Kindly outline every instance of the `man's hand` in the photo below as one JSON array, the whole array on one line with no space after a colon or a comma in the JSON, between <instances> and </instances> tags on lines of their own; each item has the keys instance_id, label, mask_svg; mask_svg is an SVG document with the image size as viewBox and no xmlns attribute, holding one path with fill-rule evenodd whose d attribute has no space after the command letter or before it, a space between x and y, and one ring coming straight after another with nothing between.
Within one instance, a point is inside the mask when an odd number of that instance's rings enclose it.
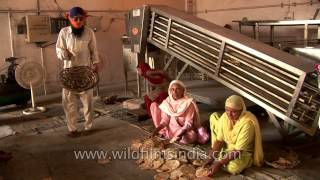
<instances>
[{"instance_id":1,"label":"man's hand","mask_svg":"<svg viewBox=\"0 0 320 180\"><path fill-rule=\"evenodd\" d=\"M74 55L67 49L66 50L68 58L68 60L71 60Z\"/></svg>"},{"instance_id":2,"label":"man's hand","mask_svg":"<svg viewBox=\"0 0 320 180\"><path fill-rule=\"evenodd\" d=\"M210 168L210 172L208 176L214 176L220 169L223 164L218 161L214 163Z\"/></svg>"},{"instance_id":3,"label":"man's hand","mask_svg":"<svg viewBox=\"0 0 320 180\"><path fill-rule=\"evenodd\" d=\"M98 73L99 70L98 63L94 64L92 66L93 71L97 73Z\"/></svg>"}]
</instances>

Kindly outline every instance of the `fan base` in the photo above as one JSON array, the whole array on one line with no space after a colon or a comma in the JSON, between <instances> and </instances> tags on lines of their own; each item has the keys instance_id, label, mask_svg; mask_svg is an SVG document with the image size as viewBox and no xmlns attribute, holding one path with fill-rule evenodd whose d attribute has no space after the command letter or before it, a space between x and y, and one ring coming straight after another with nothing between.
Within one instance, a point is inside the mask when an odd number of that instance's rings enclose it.
<instances>
[{"instance_id":1,"label":"fan base","mask_svg":"<svg viewBox=\"0 0 320 180\"><path fill-rule=\"evenodd\" d=\"M30 115L44 112L45 110L46 112L46 108L44 107L35 107L33 108L34 107L26 109L23 111L23 114L28 115Z\"/></svg>"}]
</instances>

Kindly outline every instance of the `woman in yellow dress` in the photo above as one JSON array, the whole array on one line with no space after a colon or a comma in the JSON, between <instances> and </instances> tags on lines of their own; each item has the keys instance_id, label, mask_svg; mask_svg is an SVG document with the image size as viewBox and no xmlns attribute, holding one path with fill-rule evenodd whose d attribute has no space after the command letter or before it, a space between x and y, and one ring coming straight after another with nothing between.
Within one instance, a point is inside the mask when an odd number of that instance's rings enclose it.
<instances>
[{"instance_id":1,"label":"woman in yellow dress","mask_svg":"<svg viewBox=\"0 0 320 180\"><path fill-rule=\"evenodd\" d=\"M263 153L261 135L259 124L256 117L251 112L247 111L243 99L237 95L233 95L228 97L225 104L225 111L220 118L214 112L210 117L210 123L212 142L212 149L210 152L210 159L203 165L205 166L211 164L210 171L211 171L210 176L214 175L221 167L233 175L238 174L247 168L252 166L252 164L256 166L263 166Z\"/></svg>"}]
</instances>

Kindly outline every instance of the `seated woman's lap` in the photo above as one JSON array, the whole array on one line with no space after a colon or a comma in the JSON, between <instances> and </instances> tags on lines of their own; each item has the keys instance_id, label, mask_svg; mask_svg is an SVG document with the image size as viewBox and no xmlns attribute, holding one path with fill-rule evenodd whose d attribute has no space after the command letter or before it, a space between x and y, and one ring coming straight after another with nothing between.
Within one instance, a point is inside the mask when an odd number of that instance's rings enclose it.
<instances>
[{"instance_id":1,"label":"seated woman's lap","mask_svg":"<svg viewBox=\"0 0 320 180\"><path fill-rule=\"evenodd\" d=\"M190 130L188 131L183 135L181 140L180 141L181 143L186 144L195 143L197 140L197 135L195 131L194 130Z\"/></svg>"}]
</instances>

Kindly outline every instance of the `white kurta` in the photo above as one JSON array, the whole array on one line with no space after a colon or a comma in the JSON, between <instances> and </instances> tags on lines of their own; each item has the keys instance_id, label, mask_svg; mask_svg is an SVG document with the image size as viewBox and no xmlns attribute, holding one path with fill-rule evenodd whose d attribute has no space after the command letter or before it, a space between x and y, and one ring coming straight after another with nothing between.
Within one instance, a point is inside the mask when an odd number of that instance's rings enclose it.
<instances>
[{"instance_id":1,"label":"white kurta","mask_svg":"<svg viewBox=\"0 0 320 180\"><path fill-rule=\"evenodd\" d=\"M56 51L58 59L63 61L63 67L68 68L80 66L91 66L99 62L96 40L94 32L89 28L85 27L84 31L81 37L77 37L73 35L71 27L62 28L59 34L56 45ZM62 102L65 114L66 114L66 120L69 131L77 131L78 109L77 103L79 97L83 105L84 116L85 120L84 129L86 130L90 130L92 126L93 118L93 90L91 89L80 93L76 92L70 91L64 88L62 92ZM66 50L68 50L73 55L70 59Z\"/></svg>"},{"instance_id":2,"label":"white kurta","mask_svg":"<svg viewBox=\"0 0 320 180\"><path fill-rule=\"evenodd\" d=\"M94 33L90 28L86 27L85 28L83 33L81 37L76 37L72 34L72 30L70 26L62 29L61 30L58 37L56 45L56 51L58 59L63 60L64 62L64 68L67 68L79 66L91 66L91 65L99 62L98 52L97 47L96 38ZM74 55L69 60L67 53L67 49Z\"/></svg>"}]
</instances>

